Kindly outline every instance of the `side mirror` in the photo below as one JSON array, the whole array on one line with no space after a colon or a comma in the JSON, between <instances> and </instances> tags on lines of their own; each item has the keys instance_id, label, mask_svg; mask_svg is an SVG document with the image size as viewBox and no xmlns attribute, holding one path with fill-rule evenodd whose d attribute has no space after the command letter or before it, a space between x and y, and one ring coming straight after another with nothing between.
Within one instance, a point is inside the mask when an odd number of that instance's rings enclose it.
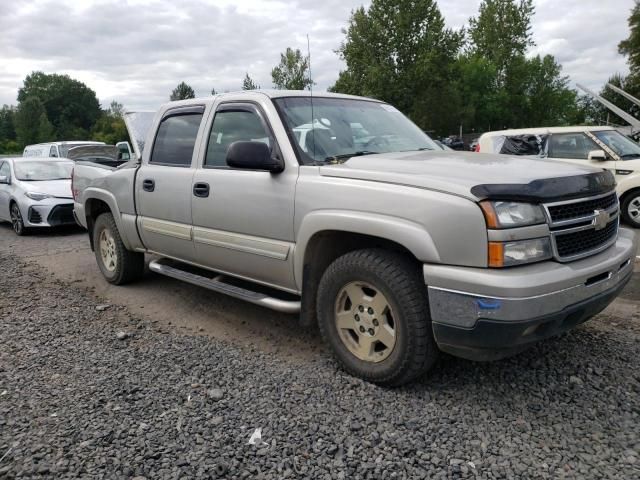
<instances>
[{"instance_id":1,"label":"side mirror","mask_svg":"<svg viewBox=\"0 0 640 480\"><path fill-rule=\"evenodd\" d=\"M608 160L608 158L604 150L593 150L588 153L588 160L593 161L604 161Z\"/></svg>"},{"instance_id":2,"label":"side mirror","mask_svg":"<svg viewBox=\"0 0 640 480\"><path fill-rule=\"evenodd\" d=\"M236 141L231 144L227 150L226 159L227 165L233 168L256 170L264 170L273 173L278 173L284 170L284 164L282 160L272 156L269 146L262 142L254 141Z\"/></svg>"},{"instance_id":3,"label":"side mirror","mask_svg":"<svg viewBox=\"0 0 640 480\"><path fill-rule=\"evenodd\" d=\"M6 176L0 176L0 184L10 184L9 178Z\"/></svg>"}]
</instances>

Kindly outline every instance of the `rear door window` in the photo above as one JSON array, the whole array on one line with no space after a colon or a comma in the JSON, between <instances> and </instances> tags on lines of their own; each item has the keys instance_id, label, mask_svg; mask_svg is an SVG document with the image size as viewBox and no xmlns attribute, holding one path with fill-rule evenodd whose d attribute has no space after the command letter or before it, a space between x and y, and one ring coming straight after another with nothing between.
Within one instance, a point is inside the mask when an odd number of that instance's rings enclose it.
<instances>
[{"instance_id":1,"label":"rear door window","mask_svg":"<svg viewBox=\"0 0 640 480\"><path fill-rule=\"evenodd\" d=\"M203 116L202 113L191 113L171 116L164 119L159 126L150 159L150 163L159 165L185 167L191 165L192 158L199 127Z\"/></svg>"}]
</instances>

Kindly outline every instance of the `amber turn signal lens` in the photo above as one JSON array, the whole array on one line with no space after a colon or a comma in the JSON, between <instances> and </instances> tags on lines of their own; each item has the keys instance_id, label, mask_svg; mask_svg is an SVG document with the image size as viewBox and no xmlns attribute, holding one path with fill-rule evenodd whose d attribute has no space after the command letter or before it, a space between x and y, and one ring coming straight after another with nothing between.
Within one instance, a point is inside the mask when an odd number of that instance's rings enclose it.
<instances>
[{"instance_id":1,"label":"amber turn signal lens","mask_svg":"<svg viewBox=\"0 0 640 480\"><path fill-rule=\"evenodd\" d=\"M491 229L499 228L499 223L497 215L493 206L490 201L483 201L479 204L482 210L485 217L486 223L488 228L493 228Z\"/></svg>"},{"instance_id":2,"label":"amber turn signal lens","mask_svg":"<svg viewBox=\"0 0 640 480\"><path fill-rule=\"evenodd\" d=\"M488 253L489 267L497 267L499 268L504 266L504 244L499 242L489 242L488 247Z\"/></svg>"}]
</instances>

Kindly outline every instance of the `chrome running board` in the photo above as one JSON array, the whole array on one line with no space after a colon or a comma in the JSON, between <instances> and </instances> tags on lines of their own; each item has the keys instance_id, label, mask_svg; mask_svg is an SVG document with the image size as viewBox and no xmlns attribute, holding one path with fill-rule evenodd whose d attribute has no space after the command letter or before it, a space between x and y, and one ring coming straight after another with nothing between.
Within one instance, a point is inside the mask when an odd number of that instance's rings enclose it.
<instances>
[{"instance_id":1,"label":"chrome running board","mask_svg":"<svg viewBox=\"0 0 640 480\"><path fill-rule=\"evenodd\" d=\"M300 300L288 300L280 299L258 292L224 282L222 275L218 275L213 278L210 278L177 268L178 263L173 261L160 259L149 262L149 269L153 272L173 278L198 286L236 298L280 312L294 314L300 312L301 304ZM167 264L171 262L173 266Z\"/></svg>"}]
</instances>

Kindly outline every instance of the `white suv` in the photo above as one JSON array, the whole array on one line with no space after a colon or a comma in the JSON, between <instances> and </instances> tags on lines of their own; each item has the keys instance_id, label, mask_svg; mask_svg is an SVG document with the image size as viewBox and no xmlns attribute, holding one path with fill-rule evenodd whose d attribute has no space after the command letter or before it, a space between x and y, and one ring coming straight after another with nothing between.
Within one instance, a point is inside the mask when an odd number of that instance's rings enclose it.
<instances>
[{"instance_id":1,"label":"white suv","mask_svg":"<svg viewBox=\"0 0 640 480\"><path fill-rule=\"evenodd\" d=\"M636 228L640 228L640 145L619 132L615 128L602 126L576 126L574 127L559 127L520 129L487 132L481 136L476 151L483 153L496 153L514 155L535 156L581 164L588 164L610 170L615 174L617 185L616 189L621 202L622 215L625 221Z\"/></svg>"}]
</instances>

